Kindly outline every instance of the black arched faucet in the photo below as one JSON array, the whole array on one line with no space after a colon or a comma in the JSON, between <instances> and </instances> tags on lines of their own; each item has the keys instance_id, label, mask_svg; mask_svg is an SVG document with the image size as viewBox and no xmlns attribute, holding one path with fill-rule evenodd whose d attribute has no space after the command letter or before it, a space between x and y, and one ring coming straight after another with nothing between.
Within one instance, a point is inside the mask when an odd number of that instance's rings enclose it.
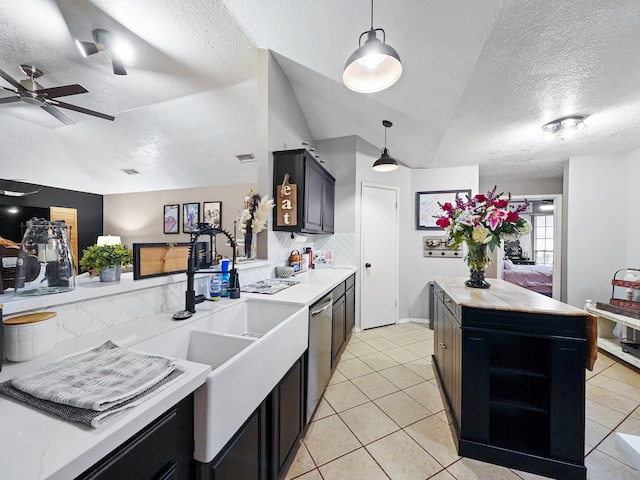
<instances>
[{"instance_id":1,"label":"black arched faucet","mask_svg":"<svg viewBox=\"0 0 640 480\"><path fill-rule=\"evenodd\" d=\"M195 229L192 230L190 236L189 253L187 271L187 289L185 293L185 310L178 312L172 316L174 320L183 320L189 318L196 312L195 308L196 300L195 290L194 286L195 282L195 276L197 273L208 274L220 274L224 272L220 271L204 270L201 271L196 268L197 256L197 241L200 236L205 235L214 236L218 234L224 234L228 239L233 250L232 263L232 267L229 272L230 292L230 298L240 298L240 287L238 277L238 273L235 268L236 254L236 248L237 244L235 239L230 233L225 230L217 228L205 223L198 223Z\"/></svg>"}]
</instances>

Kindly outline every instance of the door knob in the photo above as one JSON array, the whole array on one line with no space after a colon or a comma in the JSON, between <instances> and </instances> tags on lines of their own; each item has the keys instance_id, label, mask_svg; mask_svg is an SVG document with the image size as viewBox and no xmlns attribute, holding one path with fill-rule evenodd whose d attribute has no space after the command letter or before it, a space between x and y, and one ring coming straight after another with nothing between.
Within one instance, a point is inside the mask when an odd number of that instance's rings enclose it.
<instances>
[{"instance_id":1,"label":"door knob","mask_svg":"<svg viewBox=\"0 0 640 480\"><path fill-rule=\"evenodd\" d=\"M372 267L371 266L371 264L367 262L366 264L365 262L365 267L368 268Z\"/></svg>"}]
</instances>

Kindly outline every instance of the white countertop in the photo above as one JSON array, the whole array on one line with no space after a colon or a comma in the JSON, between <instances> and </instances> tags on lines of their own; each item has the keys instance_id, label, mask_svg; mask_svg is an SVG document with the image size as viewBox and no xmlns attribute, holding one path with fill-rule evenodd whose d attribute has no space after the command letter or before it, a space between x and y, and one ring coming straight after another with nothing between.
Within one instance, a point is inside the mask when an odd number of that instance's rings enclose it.
<instances>
[{"instance_id":1,"label":"white countertop","mask_svg":"<svg viewBox=\"0 0 640 480\"><path fill-rule=\"evenodd\" d=\"M140 405L96 429L62 420L58 417L0 396L0 475L3 480L70 479L80 474L204 383L211 367L180 359L180 364L188 372L170 386ZM190 323L231 305L238 300L223 299L217 302L205 302L196 305L196 314L188 320L178 322L171 319L173 311L160 313L91 333L78 338L56 344L54 350L29 362L5 364L0 375L0 381L7 380L20 373L32 370L65 357L97 346L109 339L121 346L127 347L142 340L176 328L182 328ZM291 278L301 282L273 295L241 293L241 298L253 298L306 305L312 304L339 283L355 272L355 268L334 268L308 271ZM167 281L166 276L150 280ZM83 291L76 286L76 291Z\"/></svg>"},{"instance_id":2,"label":"white countertop","mask_svg":"<svg viewBox=\"0 0 640 480\"><path fill-rule=\"evenodd\" d=\"M287 279L300 282L298 284L283 290L273 295L249 293L244 292L240 295L250 298L256 298L263 300L270 298L276 301L308 305L312 304L326 294L331 285L336 285L343 281L356 272L355 267L335 267L309 270L298 274Z\"/></svg>"}]
</instances>

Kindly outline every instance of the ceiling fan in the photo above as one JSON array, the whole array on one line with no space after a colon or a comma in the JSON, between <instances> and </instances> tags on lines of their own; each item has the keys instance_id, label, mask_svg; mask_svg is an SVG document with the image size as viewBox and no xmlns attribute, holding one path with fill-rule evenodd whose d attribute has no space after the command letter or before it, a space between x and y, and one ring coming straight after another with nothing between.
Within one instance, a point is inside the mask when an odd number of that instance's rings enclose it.
<instances>
[{"instance_id":1,"label":"ceiling fan","mask_svg":"<svg viewBox=\"0 0 640 480\"><path fill-rule=\"evenodd\" d=\"M18 82L0 68L0 76L15 88L0 87L17 95L13 97L0 98L0 104L12 103L19 101L38 106L68 126L76 123L56 108L57 107L64 108L108 120L112 121L116 117L63 102L56 99L58 97L80 94L89 92L79 84L67 85L58 87L44 88L35 80L43 74L40 70L33 66L22 64L19 69L30 78Z\"/></svg>"}]
</instances>

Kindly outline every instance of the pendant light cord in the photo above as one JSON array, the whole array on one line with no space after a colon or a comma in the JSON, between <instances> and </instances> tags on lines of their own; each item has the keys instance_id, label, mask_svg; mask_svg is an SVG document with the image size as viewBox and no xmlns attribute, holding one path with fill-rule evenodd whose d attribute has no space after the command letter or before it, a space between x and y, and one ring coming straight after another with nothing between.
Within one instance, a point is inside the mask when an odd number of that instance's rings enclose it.
<instances>
[{"instance_id":1,"label":"pendant light cord","mask_svg":"<svg viewBox=\"0 0 640 480\"><path fill-rule=\"evenodd\" d=\"M374 0L371 0L371 30L373 30L373 16Z\"/></svg>"}]
</instances>

